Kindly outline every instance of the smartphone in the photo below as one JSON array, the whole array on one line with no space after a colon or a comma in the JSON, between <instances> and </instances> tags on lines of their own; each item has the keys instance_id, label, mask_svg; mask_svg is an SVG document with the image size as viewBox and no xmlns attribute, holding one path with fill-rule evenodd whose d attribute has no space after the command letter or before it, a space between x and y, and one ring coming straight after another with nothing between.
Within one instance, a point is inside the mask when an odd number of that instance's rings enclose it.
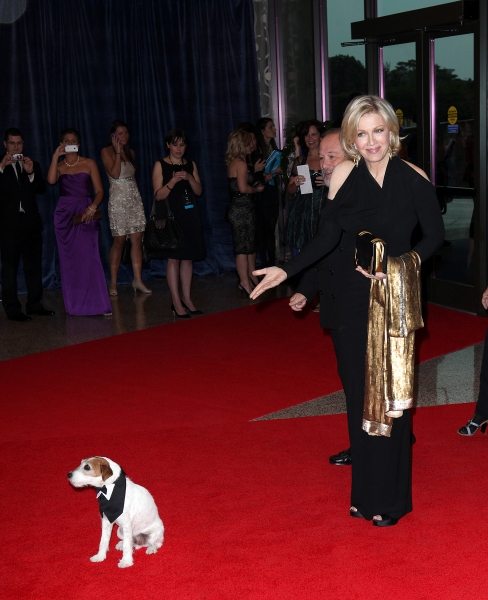
<instances>
[{"instance_id":1,"label":"smartphone","mask_svg":"<svg viewBox=\"0 0 488 600\"><path fill-rule=\"evenodd\" d=\"M68 153L77 153L78 151L78 145L66 145L65 148L65 152Z\"/></svg>"},{"instance_id":2,"label":"smartphone","mask_svg":"<svg viewBox=\"0 0 488 600\"><path fill-rule=\"evenodd\" d=\"M183 171L184 169L184 165L176 164L174 164L173 167L173 171L176 172Z\"/></svg>"},{"instance_id":3,"label":"smartphone","mask_svg":"<svg viewBox=\"0 0 488 600\"><path fill-rule=\"evenodd\" d=\"M13 157L12 158L17 161L21 161L23 158L23 154L15 154L11 156Z\"/></svg>"}]
</instances>

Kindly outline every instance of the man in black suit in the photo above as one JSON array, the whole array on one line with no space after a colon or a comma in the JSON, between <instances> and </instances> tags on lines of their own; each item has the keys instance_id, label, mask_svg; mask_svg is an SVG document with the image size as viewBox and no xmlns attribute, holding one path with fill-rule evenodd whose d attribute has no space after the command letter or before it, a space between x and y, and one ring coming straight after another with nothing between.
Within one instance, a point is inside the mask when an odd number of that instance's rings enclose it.
<instances>
[{"instance_id":1,"label":"man in black suit","mask_svg":"<svg viewBox=\"0 0 488 600\"><path fill-rule=\"evenodd\" d=\"M2 289L2 302L8 318L15 321L31 321L30 315L53 315L55 312L44 309L41 303L42 295L42 223L37 206L36 195L46 193L46 186L39 164L23 154L24 143L21 131L13 127L5 131L4 142L6 152L0 162L0 244L2 271L1 281ZM23 311L17 295L17 275L19 263L22 258L27 291L26 315Z\"/></svg>"}]
</instances>

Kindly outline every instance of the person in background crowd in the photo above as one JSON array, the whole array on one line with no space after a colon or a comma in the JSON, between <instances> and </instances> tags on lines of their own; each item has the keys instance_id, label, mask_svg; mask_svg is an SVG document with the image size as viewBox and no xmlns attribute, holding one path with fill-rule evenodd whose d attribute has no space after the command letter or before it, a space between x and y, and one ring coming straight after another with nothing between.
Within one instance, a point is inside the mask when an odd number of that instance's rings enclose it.
<instances>
[{"instance_id":1,"label":"person in background crowd","mask_svg":"<svg viewBox=\"0 0 488 600\"><path fill-rule=\"evenodd\" d=\"M462 427L458 430L458 434L465 436L474 436L479 429L485 435L488 423L488 329L485 337L480 376L480 382L479 393L474 415L467 424ZM482 295L482 306L488 311L488 287Z\"/></svg>"},{"instance_id":2,"label":"person in background crowd","mask_svg":"<svg viewBox=\"0 0 488 600\"><path fill-rule=\"evenodd\" d=\"M189 142L186 135L181 129L173 129L165 135L165 142L169 155L155 163L152 176L154 193L156 202L156 219L163 219L167 217L166 199L175 219L183 231L184 245L181 250L164 252L164 257L168 259L166 275L172 298L171 309L175 318L188 318L192 315L204 314L195 307L191 298L191 287L193 272L193 262L205 259L205 248L200 214L197 199L203 192L196 163L183 159ZM178 289L181 280L182 298Z\"/></svg>"},{"instance_id":3,"label":"person in background crowd","mask_svg":"<svg viewBox=\"0 0 488 600\"><path fill-rule=\"evenodd\" d=\"M54 215L54 226L58 250L63 298L67 314L81 316L102 314L108 317L113 312L107 290L105 276L101 262L98 242L100 226L99 220L95 220L98 208L103 199L103 190L97 165L93 159L80 156L79 151L81 140L79 132L74 129L65 129L60 135L60 144L54 152L46 180L52 185L59 182L60 192ZM80 221L75 225L76 216ZM92 200L92 189L95 195Z\"/></svg>"},{"instance_id":4,"label":"person in background crowd","mask_svg":"<svg viewBox=\"0 0 488 600\"><path fill-rule=\"evenodd\" d=\"M4 144L6 152L0 159L0 246L2 270L1 282L2 286L2 303L8 319L23 322L32 320L29 315L49 316L54 315L54 311L45 309L41 303L43 291L42 282L42 223L37 204L36 195L45 193L46 187L39 164L24 154L24 140L20 130L16 128L8 128L4 136ZM18 269L21 257L27 291L26 314L22 312L22 307L18 298L17 283Z\"/></svg>"},{"instance_id":5,"label":"person in background crowd","mask_svg":"<svg viewBox=\"0 0 488 600\"><path fill-rule=\"evenodd\" d=\"M275 141L276 133L276 128L272 119L264 117L258 120L256 127L258 149L262 158L266 161L264 180L266 184L263 191L262 197L257 200L257 247L262 267L275 265L275 233L279 212L279 191L274 180L276 175L281 175L280 160L281 153L278 149Z\"/></svg>"},{"instance_id":6,"label":"person in background crowd","mask_svg":"<svg viewBox=\"0 0 488 600\"><path fill-rule=\"evenodd\" d=\"M257 285L257 279L250 279L256 263L256 207L255 196L264 190L264 185L258 181L257 186L253 187L255 182L254 174L250 171L245 157L251 154L255 145L255 140L253 135L241 129L237 129L229 136L225 160L227 167L227 172L230 196L230 204L228 212L228 217L232 230L234 252L236 256L236 267L239 278L238 290L249 297L251 286Z\"/></svg>"},{"instance_id":7,"label":"person in background crowd","mask_svg":"<svg viewBox=\"0 0 488 600\"><path fill-rule=\"evenodd\" d=\"M135 153L130 147L128 129L126 123L120 120L114 120L110 126L110 139L108 145L102 149L101 156L110 184L108 210L111 231L113 238L113 243L110 253L110 267L111 277L109 291L111 296L117 296L117 277L126 236L130 236L131 244L131 260L134 279L131 283L135 293L139 291L145 294L151 294L153 290L147 289L142 280L142 243L146 222L142 200L135 179Z\"/></svg>"},{"instance_id":8,"label":"person in background crowd","mask_svg":"<svg viewBox=\"0 0 488 600\"><path fill-rule=\"evenodd\" d=\"M295 254L312 238L316 231L322 206L323 188L325 184L324 178L320 168L320 162L319 151L320 139L324 132L324 126L316 120L304 121L299 130L299 141L301 149L301 155L295 158L292 166L290 180L287 188L292 200L285 229L284 240L286 245L290 246ZM305 194L301 193L300 187L305 181L305 176L298 174L298 165L308 165L313 191L314 192Z\"/></svg>"}]
</instances>

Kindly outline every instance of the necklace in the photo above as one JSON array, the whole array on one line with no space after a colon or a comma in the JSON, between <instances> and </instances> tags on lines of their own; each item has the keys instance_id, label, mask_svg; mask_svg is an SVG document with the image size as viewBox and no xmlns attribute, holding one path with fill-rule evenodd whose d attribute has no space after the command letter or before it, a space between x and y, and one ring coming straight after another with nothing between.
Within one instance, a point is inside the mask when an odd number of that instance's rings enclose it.
<instances>
[{"instance_id":1,"label":"necklace","mask_svg":"<svg viewBox=\"0 0 488 600\"><path fill-rule=\"evenodd\" d=\"M181 165L185 164L183 163L183 159L181 158L180 160L182 161L179 163L173 163L171 159L171 155L169 155L169 159L171 164L174 166L175 164L177 165Z\"/></svg>"},{"instance_id":2,"label":"necklace","mask_svg":"<svg viewBox=\"0 0 488 600\"><path fill-rule=\"evenodd\" d=\"M73 167L77 165L79 161L79 156L78 154L76 162L72 164L68 163L66 160L66 158L64 158L64 163L69 167Z\"/></svg>"}]
</instances>

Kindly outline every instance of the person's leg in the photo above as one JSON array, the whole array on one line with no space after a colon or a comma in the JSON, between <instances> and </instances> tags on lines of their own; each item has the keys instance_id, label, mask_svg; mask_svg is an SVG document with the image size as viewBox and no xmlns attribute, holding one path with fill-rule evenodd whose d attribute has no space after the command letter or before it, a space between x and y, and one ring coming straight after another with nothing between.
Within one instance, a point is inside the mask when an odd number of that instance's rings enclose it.
<instances>
[{"instance_id":1,"label":"person's leg","mask_svg":"<svg viewBox=\"0 0 488 600\"><path fill-rule=\"evenodd\" d=\"M40 231L24 232L21 234L23 238L22 247L22 255L23 267L27 291L27 297L26 308L27 312L33 311L37 311L43 308L41 303L43 294L42 277L42 236Z\"/></svg>"},{"instance_id":2,"label":"person's leg","mask_svg":"<svg viewBox=\"0 0 488 600\"><path fill-rule=\"evenodd\" d=\"M1 278L2 288L2 304L6 313L9 318L22 312L22 307L17 294L17 275L21 254L21 249L19 241L19 233L15 231L3 231L0 237L1 241L0 245L2 270Z\"/></svg>"},{"instance_id":3,"label":"person's leg","mask_svg":"<svg viewBox=\"0 0 488 600\"><path fill-rule=\"evenodd\" d=\"M113 236L113 243L110 252L110 274L111 276L109 288L109 292L112 296L117 294L117 276L120 265L123 248L126 238L123 234L122 236ZM132 249L134 246L132 244Z\"/></svg>"},{"instance_id":4,"label":"person's leg","mask_svg":"<svg viewBox=\"0 0 488 600\"><path fill-rule=\"evenodd\" d=\"M485 338L480 375L480 385L478 399L475 412L483 421L488 419L488 328L485 337Z\"/></svg>"},{"instance_id":5,"label":"person's leg","mask_svg":"<svg viewBox=\"0 0 488 600\"><path fill-rule=\"evenodd\" d=\"M143 232L137 232L130 234L131 244L131 260L134 279L132 283L133 290L138 290L144 293L152 293L144 284L142 280L142 246Z\"/></svg>"},{"instance_id":6,"label":"person's leg","mask_svg":"<svg viewBox=\"0 0 488 600\"><path fill-rule=\"evenodd\" d=\"M259 281L256 276L252 275L252 272L257 269L256 268L256 253L255 253L248 255L247 264L248 262L248 278L253 282L254 286L258 285Z\"/></svg>"},{"instance_id":7,"label":"person's leg","mask_svg":"<svg viewBox=\"0 0 488 600\"><path fill-rule=\"evenodd\" d=\"M172 304L178 314L186 314L181 302L179 290L180 272L180 263L184 262L177 259L168 259L167 261L166 274L167 280L171 295L172 299Z\"/></svg>"},{"instance_id":8,"label":"person's leg","mask_svg":"<svg viewBox=\"0 0 488 600\"><path fill-rule=\"evenodd\" d=\"M236 267L239 278L239 284L246 292L251 293L251 287L249 281L249 276L248 255L244 254L236 254Z\"/></svg>"},{"instance_id":9,"label":"person's leg","mask_svg":"<svg viewBox=\"0 0 488 600\"><path fill-rule=\"evenodd\" d=\"M180 274L182 290L182 299L186 306L191 312L197 310L192 301L191 296L191 289L193 273L193 260L182 260L180 268Z\"/></svg>"}]
</instances>

